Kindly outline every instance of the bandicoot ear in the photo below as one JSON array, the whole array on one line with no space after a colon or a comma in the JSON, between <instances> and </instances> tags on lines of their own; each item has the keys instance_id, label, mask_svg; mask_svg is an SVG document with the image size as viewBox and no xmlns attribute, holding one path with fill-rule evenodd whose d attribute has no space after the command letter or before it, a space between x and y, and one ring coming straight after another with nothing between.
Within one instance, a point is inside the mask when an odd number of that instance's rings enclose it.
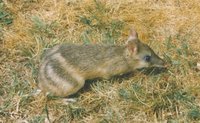
<instances>
[{"instance_id":1,"label":"bandicoot ear","mask_svg":"<svg viewBox=\"0 0 200 123\"><path fill-rule=\"evenodd\" d=\"M131 40L127 42L127 47L129 54L134 55L136 55L138 51L138 47L137 43Z\"/></svg>"},{"instance_id":2,"label":"bandicoot ear","mask_svg":"<svg viewBox=\"0 0 200 123\"><path fill-rule=\"evenodd\" d=\"M127 43L127 48L130 54L135 54L133 55L137 54L138 50L138 35L134 28L133 27L130 29L130 33Z\"/></svg>"}]
</instances>

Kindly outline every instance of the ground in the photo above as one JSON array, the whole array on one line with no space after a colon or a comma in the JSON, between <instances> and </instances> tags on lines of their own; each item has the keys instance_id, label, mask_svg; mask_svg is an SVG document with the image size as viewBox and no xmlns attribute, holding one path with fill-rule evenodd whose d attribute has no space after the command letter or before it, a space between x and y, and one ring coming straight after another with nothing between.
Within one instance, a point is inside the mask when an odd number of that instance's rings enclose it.
<instances>
[{"instance_id":1,"label":"ground","mask_svg":"<svg viewBox=\"0 0 200 123\"><path fill-rule=\"evenodd\" d=\"M55 122L73 122L71 123L86 122L92 123L123 122L131 123L133 122L142 123L167 122L171 123L186 122L200 122L200 97L199 93L200 89L200 38L200 4L199 0L167 0L102 0L15 0L0 0L0 100L0 122L4 123L15 122L28 122L32 123ZM140 39L151 46L160 57L170 64L170 68L155 75L155 71L148 70L136 71L130 77L110 80L100 80L91 82L73 97L77 99L77 102L68 104L64 103L62 98L54 97L47 97L42 94L35 95L37 88L37 76L39 64L43 53L46 49L62 42L84 44L95 44L99 43L124 45L128 37L129 29L132 25L137 30Z\"/></svg>"}]
</instances>

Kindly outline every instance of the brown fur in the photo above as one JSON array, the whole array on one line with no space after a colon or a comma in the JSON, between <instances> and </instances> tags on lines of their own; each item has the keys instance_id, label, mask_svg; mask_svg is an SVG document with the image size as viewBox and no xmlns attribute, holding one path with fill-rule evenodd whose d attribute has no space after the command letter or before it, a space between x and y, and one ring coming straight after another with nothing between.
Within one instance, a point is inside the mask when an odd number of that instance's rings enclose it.
<instances>
[{"instance_id":1,"label":"brown fur","mask_svg":"<svg viewBox=\"0 0 200 123\"><path fill-rule=\"evenodd\" d=\"M85 80L90 79L99 78L103 78L107 79L113 76L127 73L134 70L138 68L148 67L154 65L161 66L165 65L164 64L163 60L158 57L149 46L140 42L135 31L131 30L130 36L126 45L121 46L115 45L85 45L65 44L59 45L54 47L48 51L41 64L39 75L39 88L45 92L49 92L57 96L67 96L76 93L79 89L83 87L85 83ZM151 61L147 62L143 59L147 55L151 56Z\"/></svg>"}]
</instances>

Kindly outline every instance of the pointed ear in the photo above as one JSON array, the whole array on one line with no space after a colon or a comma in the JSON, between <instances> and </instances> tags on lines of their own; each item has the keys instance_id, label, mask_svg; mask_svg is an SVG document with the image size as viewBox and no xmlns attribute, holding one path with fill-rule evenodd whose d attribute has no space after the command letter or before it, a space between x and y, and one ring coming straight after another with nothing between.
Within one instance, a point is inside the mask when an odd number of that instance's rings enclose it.
<instances>
[{"instance_id":1,"label":"pointed ear","mask_svg":"<svg viewBox=\"0 0 200 123\"><path fill-rule=\"evenodd\" d=\"M134 28L132 27L130 30L129 40L131 40L138 39L138 35Z\"/></svg>"},{"instance_id":2,"label":"pointed ear","mask_svg":"<svg viewBox=\"0 0 200 123\"><path fill-rule=\"evenodd\" d=\"M136 55L138 51L138 46L136 42L132 41L128 41L127 43L127 47L128 51L131 55Z\"/></svg>"}]
</instances>

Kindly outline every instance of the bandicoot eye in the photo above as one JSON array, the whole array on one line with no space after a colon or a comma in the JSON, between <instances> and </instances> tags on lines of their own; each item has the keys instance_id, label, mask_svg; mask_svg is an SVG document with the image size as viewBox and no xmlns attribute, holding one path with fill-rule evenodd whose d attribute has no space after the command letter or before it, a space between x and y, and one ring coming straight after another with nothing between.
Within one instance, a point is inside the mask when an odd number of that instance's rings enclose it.
<instances>
[{"instance_id":1,"label":"bandicoot eye","mask_svg":"<svg viewBox=\"0 0 200 123\"><path fill-rule=\"evenodd\" d=\"M144 55L144 59L146 62L150 62L151 58L151 56L147 55L145 57Z\"/></svg>"}]
</instances>

